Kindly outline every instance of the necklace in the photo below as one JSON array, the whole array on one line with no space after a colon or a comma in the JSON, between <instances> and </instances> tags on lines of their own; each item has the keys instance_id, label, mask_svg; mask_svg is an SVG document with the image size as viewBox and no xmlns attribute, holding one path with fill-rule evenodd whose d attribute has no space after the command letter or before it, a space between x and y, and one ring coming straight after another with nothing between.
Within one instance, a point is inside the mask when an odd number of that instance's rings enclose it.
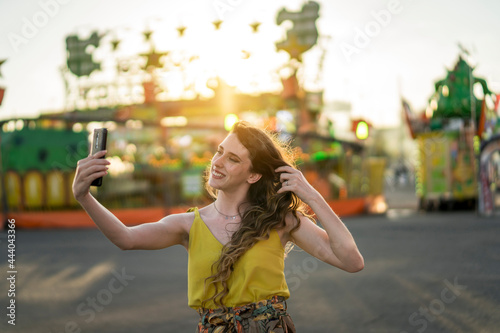
<instances>
[{"instance_id":1,"label":"necklace","mask_svg":"<svg viewBox=\"0 0 500 333\"><path fill-rule=\"evenodd\" d=\"M214 207L217 212L221 215L225 217L226 220L230 219L232 220L234 220L240 215L238 214L231 216L221 213L217 208L215 202L214 203Z\"/></svg>"}]
</instances>

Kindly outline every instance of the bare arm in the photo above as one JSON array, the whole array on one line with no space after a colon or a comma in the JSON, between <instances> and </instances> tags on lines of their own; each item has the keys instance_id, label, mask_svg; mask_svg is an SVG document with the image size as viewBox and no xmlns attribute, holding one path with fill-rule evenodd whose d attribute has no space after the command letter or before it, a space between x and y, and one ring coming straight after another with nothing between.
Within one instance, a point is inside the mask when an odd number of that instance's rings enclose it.
<instances>
[{"instance_id":1,"label":"bare arm","mask_svg":"<svg viewBox=\"0 0 500 333\"><path fill-rule=\"evenodd\" d=\"M280 167L275 171L282 172L281 179L283 186L278 192L293 191L302 200L309 205L324 228L324 230L305 217L301 216L301 225L291 236L294 243L310 254L325 262L349 272L356 272L364 268L364 261L350 232L344 224L333 211L323 198L305 179L301 172L290 167ZM286 221L293 227L296 223L292 217Z\"/></svg>"},{"instance_id":2,"label":"bare arm","mask_svg":"<svg viewBox=\"0 0 500 333\"><path fill-rule=\"evenodd\" d=\"M73 185L73 190L74 196L104 235L114 244L123 250L136 249L159 249L178 244L184 245L187 248L188 230L188 221L187 214L170 215L157 222L151 223L147 223L132 227L127 227L115 216L92 196L89 192L90 185L93 180L106 174L107 166L109 162L98 157L104 156L105 151L102 151L79 161Z\"/></svg>"}]
</instances>

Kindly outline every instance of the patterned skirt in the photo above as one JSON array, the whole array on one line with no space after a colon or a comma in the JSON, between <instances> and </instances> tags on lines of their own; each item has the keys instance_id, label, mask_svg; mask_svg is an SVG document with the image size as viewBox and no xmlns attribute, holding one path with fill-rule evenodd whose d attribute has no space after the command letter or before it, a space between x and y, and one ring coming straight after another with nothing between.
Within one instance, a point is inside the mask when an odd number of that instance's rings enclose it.
<instances>
[{"instance_id":1,"label":"patterned skirt","mask_svg":"<svg viewBox=\"0 0 500 333\"><path fill-rule=\"evenodd\" d=\"M295 328L290 316L286 313L286 302L282 296L275 296L269 300L263 300L258 302L236 307L229 307L226 312L222 309L207 309L201 308L197 310L200 315L200 320L196 332L199 333L296 333Z\"/></svg>"}]
</instances>

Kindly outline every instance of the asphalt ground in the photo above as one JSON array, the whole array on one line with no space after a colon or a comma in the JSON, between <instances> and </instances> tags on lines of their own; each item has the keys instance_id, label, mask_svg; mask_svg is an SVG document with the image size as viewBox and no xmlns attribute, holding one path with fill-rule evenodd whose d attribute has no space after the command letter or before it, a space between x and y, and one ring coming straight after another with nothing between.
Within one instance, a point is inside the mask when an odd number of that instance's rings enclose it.
<instances>
[{"instance_id":1,"label":"asphalt ground","mask_svg":"<svg viewBox=\"0 0 500 333\"><path fill-rule=\"evenodd\" d=\"M288 309L299 333L318 332L429 332L460 332L489 333L500 332L500 220L479 218L474 212L421 213L411 209L394 209L384 215L344 218L365 258L365 270L353 274L344 272L314 259L299 249L294 249L286 260L286 276L292 294L288 302ZM157 251L121 251L112 244L96 229L50 230L17 230L15 234L15 274L8 275L7 231L0 233L1 247L0 271L3 277L0 282L1 332L34 332L38 333L87 332L125 333L130 332L194 332L199 315L187 306L187 252L179 246ZM8 323L9 303L15 299L15 326ZM10 275L15 275L15 281L9 279Z\"/></svg>"}]
</instances>

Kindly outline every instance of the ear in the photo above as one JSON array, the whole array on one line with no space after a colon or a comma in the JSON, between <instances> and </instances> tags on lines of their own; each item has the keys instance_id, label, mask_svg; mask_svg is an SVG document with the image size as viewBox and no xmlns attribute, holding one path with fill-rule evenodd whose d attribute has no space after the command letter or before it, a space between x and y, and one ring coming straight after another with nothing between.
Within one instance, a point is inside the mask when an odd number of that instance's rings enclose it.
<instances>
[{"instance_id":1,"label":"ear","mask_svg":"<svg viewBox=\"0 0 500 333\"><path fill-rule=\"evenodd\" d=\"M256 173L251 173L249 177L248 176L247 181L249 184L253 184L260 180L260 179L262 176L262 174Z\"/></svg>"}]
</instances>

